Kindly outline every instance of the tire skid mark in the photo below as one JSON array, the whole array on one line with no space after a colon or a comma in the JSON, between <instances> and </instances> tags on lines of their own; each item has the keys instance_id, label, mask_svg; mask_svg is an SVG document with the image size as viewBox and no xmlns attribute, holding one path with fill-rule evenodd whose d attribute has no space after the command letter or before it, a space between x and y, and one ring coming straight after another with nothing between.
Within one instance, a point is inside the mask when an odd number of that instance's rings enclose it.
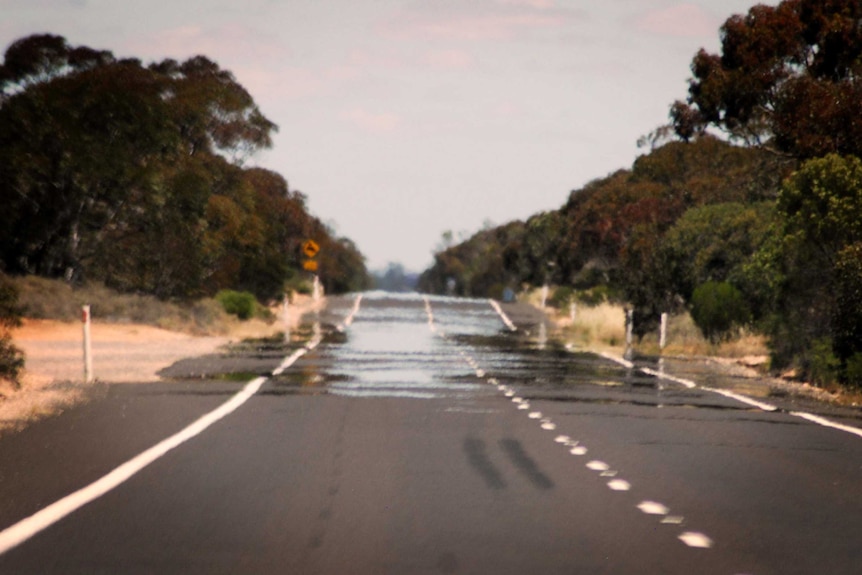
<instances>
[{"instance_id":1,"label":"tire skid mark","mask_svg":"<svg viewBox=\"0 0 862 575\"><path fill-rule=\"evenodd\" d=\"M463 448L468 461L491 489L496 490L500 490L506 488L507 484L502 474L490 458L487 452L487 445L483 440L473 437L468 437L464 439Z\"/></svg>"},{"instance_id":2,"label":"tire skid mark","mask_svg":"<svg viewBox=\"0 0 862 575\"><path fill-rule=\"evenodd\" d=\"M347 416L350 404L345 404L336 433L331 465L329 486L325 493L317 519L317 523L313 528L312 534L308 541L307 551L313 551L323 546L329 531L329 526L335 507L335 499L341 489L343 473L343 464L344 442Z\"/></svg>"},{"instance_id":3,"label":"tire skid mark","mask_svg":"<svg viewBox=\"0 0 862 575\"><path fill-rule=\"evenodd\" d=\"M553 431L558 428L551 418L545 416L539 411L530 411L530 401L516 394L516 390L492 377L487 377L487 373L481 369L476 360L463 350L458 350L463 359L476 373L477 377L496 387L518 410L529 411L528 418L537 421L543 430ZM585 464L588 468L599 473L599 477L608 478L606 485L611 491L623 493L631 491L633 487L630 482L617 476L619 472L611 468L609 464L597 459ZM645 514L661 517L660 524L667 525L681 525L684 521L683 516L669 516L669 509L661 503L645 500L635 507ZM685 531L676 537L689 548L710 549L714 543L707 535L695 531ZM589 448L567 435L557 435L554 440L568 449L570 454L576 456L585 456ZM434 322L430 299L425 296L425 306L430 330L444 339L448 339ZM488 301L512 332L518 329L506 315L498 303L492 299ZM630 369L636 367L632 362L603 352L601 356L620 364ZM694 382L670 376L669 379L688 388L698 387ZM529 477L530 464L521 459L521 463ZM655 375L645 368L640 370L650 375ZM710 391L721 392L708 387ZM519 453L512 457L522 457ZM478 454L474 450L473 457Z\"/></svg>"},{"instance_id":4,"label":"tire skid mark","mask_svg":"<svg viewBox=\"0 0 862 575\"><path fill-rule=\"evenodd\" d=\"M518 470L536 487L543 490L549 490L555 487L554 482L544 473L541 470L535 461L528 455L520 441L514 439L509 438L500 440L500 446Z\"/></svg>"}]
</instances>

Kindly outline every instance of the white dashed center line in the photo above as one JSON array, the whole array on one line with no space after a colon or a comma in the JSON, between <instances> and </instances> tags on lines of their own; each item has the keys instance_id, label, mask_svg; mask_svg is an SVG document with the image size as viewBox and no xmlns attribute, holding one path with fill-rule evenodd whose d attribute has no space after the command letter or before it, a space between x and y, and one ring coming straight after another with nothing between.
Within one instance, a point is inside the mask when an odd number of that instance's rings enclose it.
<instances>
[{"instance_id":1,"label":"white dashed center line","mask_svg":"<svg viewBox=\"0 0 862 575\"><path fill-rule=\"evenodd\" d=\"M631 488L631 484L626 481L622 479L614 479L607 483L609 488L615 491L629 491Z\"/></svg>"},{"instance_id":2,"label":"white dashed center line","mask_svg":"<svg viewBox=\"0 0 862 575\"><path fill-rule=\"evenodd\" d=\"M696 532L685 532L678 537L684 543L690 547L699 548L711 548L713 544L712 540L704 534Z\"/></svg>"},{"instance_id":3,"label":"white dashed center line","mask_svg":"<svg viewBox=\"0 0 862 575\"><path fill-rule=\"evenodd\" d=\"M646 514L653 515L667 515L670 511L668 507L660 503L651 501L643 501L637 506L639 510Z\"/></svg>"},{"instance_id":4,"label":"white dashed center line","mask_svg":"<svg viewBox=\"0 0 862 575\"><path fill-rule=\"evenodd\" d=\"M599 473L601 477L612 478L606 484L609 489L618 492L629 492L632 488L632 484L624 479L616 477L619 471L611 469L610 465L600 460L591 460L586 467ZM643 513L662 517L660 524L681 525L684 519L679 516L668 516L669 509L661 503L645 500L636 506ZM530 410L530 402L525 398L517 395L515 390L492 377L485 379L514 404L518 410ZM679 540L689 547L707 549L713 546L712 540L701 532L687 531L678 536ZM569 453L575 456L582 456L588 454L588 448L568 435L559 435L553 440L569 449ZM541 428L550 431L557 430L557 425L550 417L545 417L541 411L530 411L528 415L529 419L539 421ZM478 362L463 350L459 350L466 363L475 371L478 378L484 380L487 376L486 371L480 368ZM444 333L435 327L430 301L426 296L425 305L431 331L446 340ZM517 331L517 328L506 315L495 300L488 301L511 331ZM632 362L607 354L600 354L630 369L635 367ZM680 378L666 377L688 388L694 388L697 384ZM645 368L643 372L650 373Z\"/></svg>"}]
</instances>

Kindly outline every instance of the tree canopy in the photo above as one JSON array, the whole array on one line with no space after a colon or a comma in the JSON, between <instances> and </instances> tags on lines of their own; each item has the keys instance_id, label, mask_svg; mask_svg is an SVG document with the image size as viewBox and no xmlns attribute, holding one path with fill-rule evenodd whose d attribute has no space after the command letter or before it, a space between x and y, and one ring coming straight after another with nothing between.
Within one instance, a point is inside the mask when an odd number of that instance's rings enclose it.
<instances>
[{"instance_id":1,"label":"tree canopy","mask_svg":"<svg viewBox=\"0 0 862 575\"><path fill-rule=\"evenodd\" d=\"M308 237L329 245L328 288L339 290L363 283L366 274L362 255L350 241L332 237L328 229L307 211L303 195L289 190L283 176L266 170L243 168L243 163L258 150L270 147L277 126L265 117L244 87L231 74L203 55L180 62L170 59L146 65L135 59L117 59L110 51L71 46L63 37L45 34L23 38L10 45L0 66L0 195L5 209L0 214L0 261L9 274L31 273L77 281L95 279L123 290L152 293L162 297L194 297L227 288L249 289L263 300L278 296L300 267L299 244Z\"/></svg>"},{"instance_id":2,"label":"tree canopy","mask_svg":"<svg viewBox=\"0 0 862 575\"><path fill-rule=\"evenodd\" d=\"M701 49L692 61L688 100L674 103L671 114L677 134L686 141L712 125L748 144L766 145L775 150L802 159L822 156L831 153L862 155L862 90L859 80L862 69L862 4L856 0L785 0L776 6L756 5L745 15L731 16L721 28L721 54L711 54Z\"/></svg>"},{"instance_id":3,"label":"tree canopy","mask_svg":"<svg viewBox=\"0 0 862 575\"><path fill-rule=\"evenodd\" d=\"M499 295L504 286L539 285L547 281L573 286L584 291L603 283L624 294L643 311L649 308L653 319L671 307L676 295L688 299L694 289L688 276L673 274L672 283L662 287L656 269L667 255L658 251L662 238L689 211L703 206L773 202L787 167L781 159L758 150L738 147L711 137L702 137L690 143L670 142L637 159L630 170L620 170L572 192L560 210L536 214L524 222L518 221L480 231L462 243L442 248L436 255L434 265L422 275L419 288L445 294L449 277L455 280L455 293L469 295ZM718 239L719 229L730 230L749 210L723 209L737 217L704 238ZM753 243L725 241L736 250L734 261L744 260ZM709 222L697 221L696 226L709 226ZM752 214L746 222L759 216Z\"/></svg>"}]
</instances>

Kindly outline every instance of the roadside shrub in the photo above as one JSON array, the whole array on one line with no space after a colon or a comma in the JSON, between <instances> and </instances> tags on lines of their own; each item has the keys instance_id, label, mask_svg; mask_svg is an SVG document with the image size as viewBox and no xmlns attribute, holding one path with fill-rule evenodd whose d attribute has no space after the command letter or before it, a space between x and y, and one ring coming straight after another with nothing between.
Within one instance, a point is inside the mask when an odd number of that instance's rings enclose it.
<instances>
[{"instance_id":1,"label":"roadside shrub","mask_svg":"<svg viewBox=\"0 0 862 575\"><path fill-rule=\"evenodd\" d=\"M257 309L257 302L254 295L249 292L239 292L231 290L223 290L216 294L215 298L222 306L225 312L236 316L241 320L247 320L254 316Z\"/></svg>"},{"instance_id":2,"label":"roadside shrub","mask_svg":"<svg viewBox=\"0 0 862 575\"><path fill-rule=\"evenodd\" d=\"M80 319L80 303L76 300L74 291L70 285L60 280L43 278L38 276L29 275L17 277L10 280L14 283L24 315L29 318L36 319L54 319L64 321L74 321ZM92 303L88 301L83 303Z\"/></svg>"},{"instance_id":3,"label":"roadside shrub","mask_svg":"<svg viewBox=\"0 0 862 575\"><path fill-rule=\"evenodd\" d=\"M694 290L692 297L691 315L696 324L706 338L714 344L729 338L733 329L744 325L750 321L751 313L742 293L729 282L706 282Z\"/></svg>"},{"instance_id":4,"label":"roadside shrub","mask_svg":"<svg viewBox=\"0 0 862 575\"><path fill-rule=\"evenodd\" d=\"M858 388L862 388L862 352L857 352L846 361L845 375L848 385Z\"/></svg>"},{"instance_id":5,"label":"roadside shrub","mask_svg":"<svg viewBox=\"0 0 862 575\"><path fill-rule=\"evenodd\" d=\"M833 352L833 343L831 338L825 337L813 341L805 359L806 367L806 371L812 383L821 387L833 384L837 381L840 368L840 361Z\"/></svg>"},{"instance_id":6,"label":"roadside shrub","mask_svg":"<svg viewBox=\"0 0 862 575\"><path fill-rule=\"evenodd\" d=\"M835 266L835 282L833 290L835 301L835 308L832 313L833 318L832 327L834 350L837 357L843 362L848 362L851 357L862 352L862 242L856 242L839 252Z\"/></svg>"},{"instance_id":7,"label":"roadside shrub","mask_svg":"<svg viewBox=\"0 0 862 575\"><path fill-rule=\"evenodd\" d=\"M557 309L566 309L574 298L574 289L568 286L561 286L556 288L550 298L549 303L551 306Z\"/></svg>"},{"instance_id":8,"label":"roadside shrub","mask_svg":"<svg viewBox=\"0 0 862 575\"><path fill-rule=\"evenodd\" d=\"M18 388L20 373L25 364L24 355L22 351L14 345L10 335L7 333L0 337L0 378L11 382Z\"/></svg>"},{"instance_id":9,"label":"roadside shrub","mask_svg":"<svg viewBox=\"0 0 862 575\"><path fill-rule=\"evenodd\" d=\"M582 290L578 290L575 295L578 302L587 306L594 307L598 306L606 302L610 302L614 301L614 294L612 289L609 285L602 284L589 289Z\"/></svg>"},{"instance_id":10,"label":"roadside shrub","mask_svg":"<svg viewBox=\"0 0 862 575\"><path fill-rule=\"evenodd\" d=\"M4 275L0 273L0 378L10 381L17 385L20 372L24 365L24 359L23 352L12 343L10 332L11 328L19 326L21 322L21 309L18 302L18 293L14 286Z\"/></svg>"},{"instance_id":11,"label":"roadside shrub","mask_svg":"<svg viewBox=\"0 0 862 575\"><path fill-rule=\"evenodd\" d=\"M92 316L94 320L109 323L140 323L174 331L203 335L225 334L233 319L224 310L222 304L211 298L188 301L163 301L151 295L121 293L106 287L98 282L91 282L73 287L63 280L42 278L34 275L8 278L18 294L19 309L24 317L35 319L47 319L68 322L80 321L82 304L92 304Z\"/></svg>"}]
</instances>

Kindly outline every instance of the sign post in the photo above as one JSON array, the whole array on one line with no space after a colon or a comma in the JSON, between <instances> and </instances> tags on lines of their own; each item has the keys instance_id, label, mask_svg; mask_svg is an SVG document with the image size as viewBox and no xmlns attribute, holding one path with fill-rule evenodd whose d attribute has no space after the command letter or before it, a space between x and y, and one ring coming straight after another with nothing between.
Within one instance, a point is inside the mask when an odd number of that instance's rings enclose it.
<instances>
[{"instance_id":1,"label":"sign post","mask_svg":"<svg viewBox=\"0 0 862 575\"><path fill-rule=\"evenodd\" d=\"M318 269L318 262L314 259L320 250L320 246L312 239L308 239L303 243L302 250L307 259L303 263L303 269L314 274L313 279L313 289L312 296L314 301L318 301L320 298L320 284L319 277L317 273Z\"/></svg>"}]
</instances>

